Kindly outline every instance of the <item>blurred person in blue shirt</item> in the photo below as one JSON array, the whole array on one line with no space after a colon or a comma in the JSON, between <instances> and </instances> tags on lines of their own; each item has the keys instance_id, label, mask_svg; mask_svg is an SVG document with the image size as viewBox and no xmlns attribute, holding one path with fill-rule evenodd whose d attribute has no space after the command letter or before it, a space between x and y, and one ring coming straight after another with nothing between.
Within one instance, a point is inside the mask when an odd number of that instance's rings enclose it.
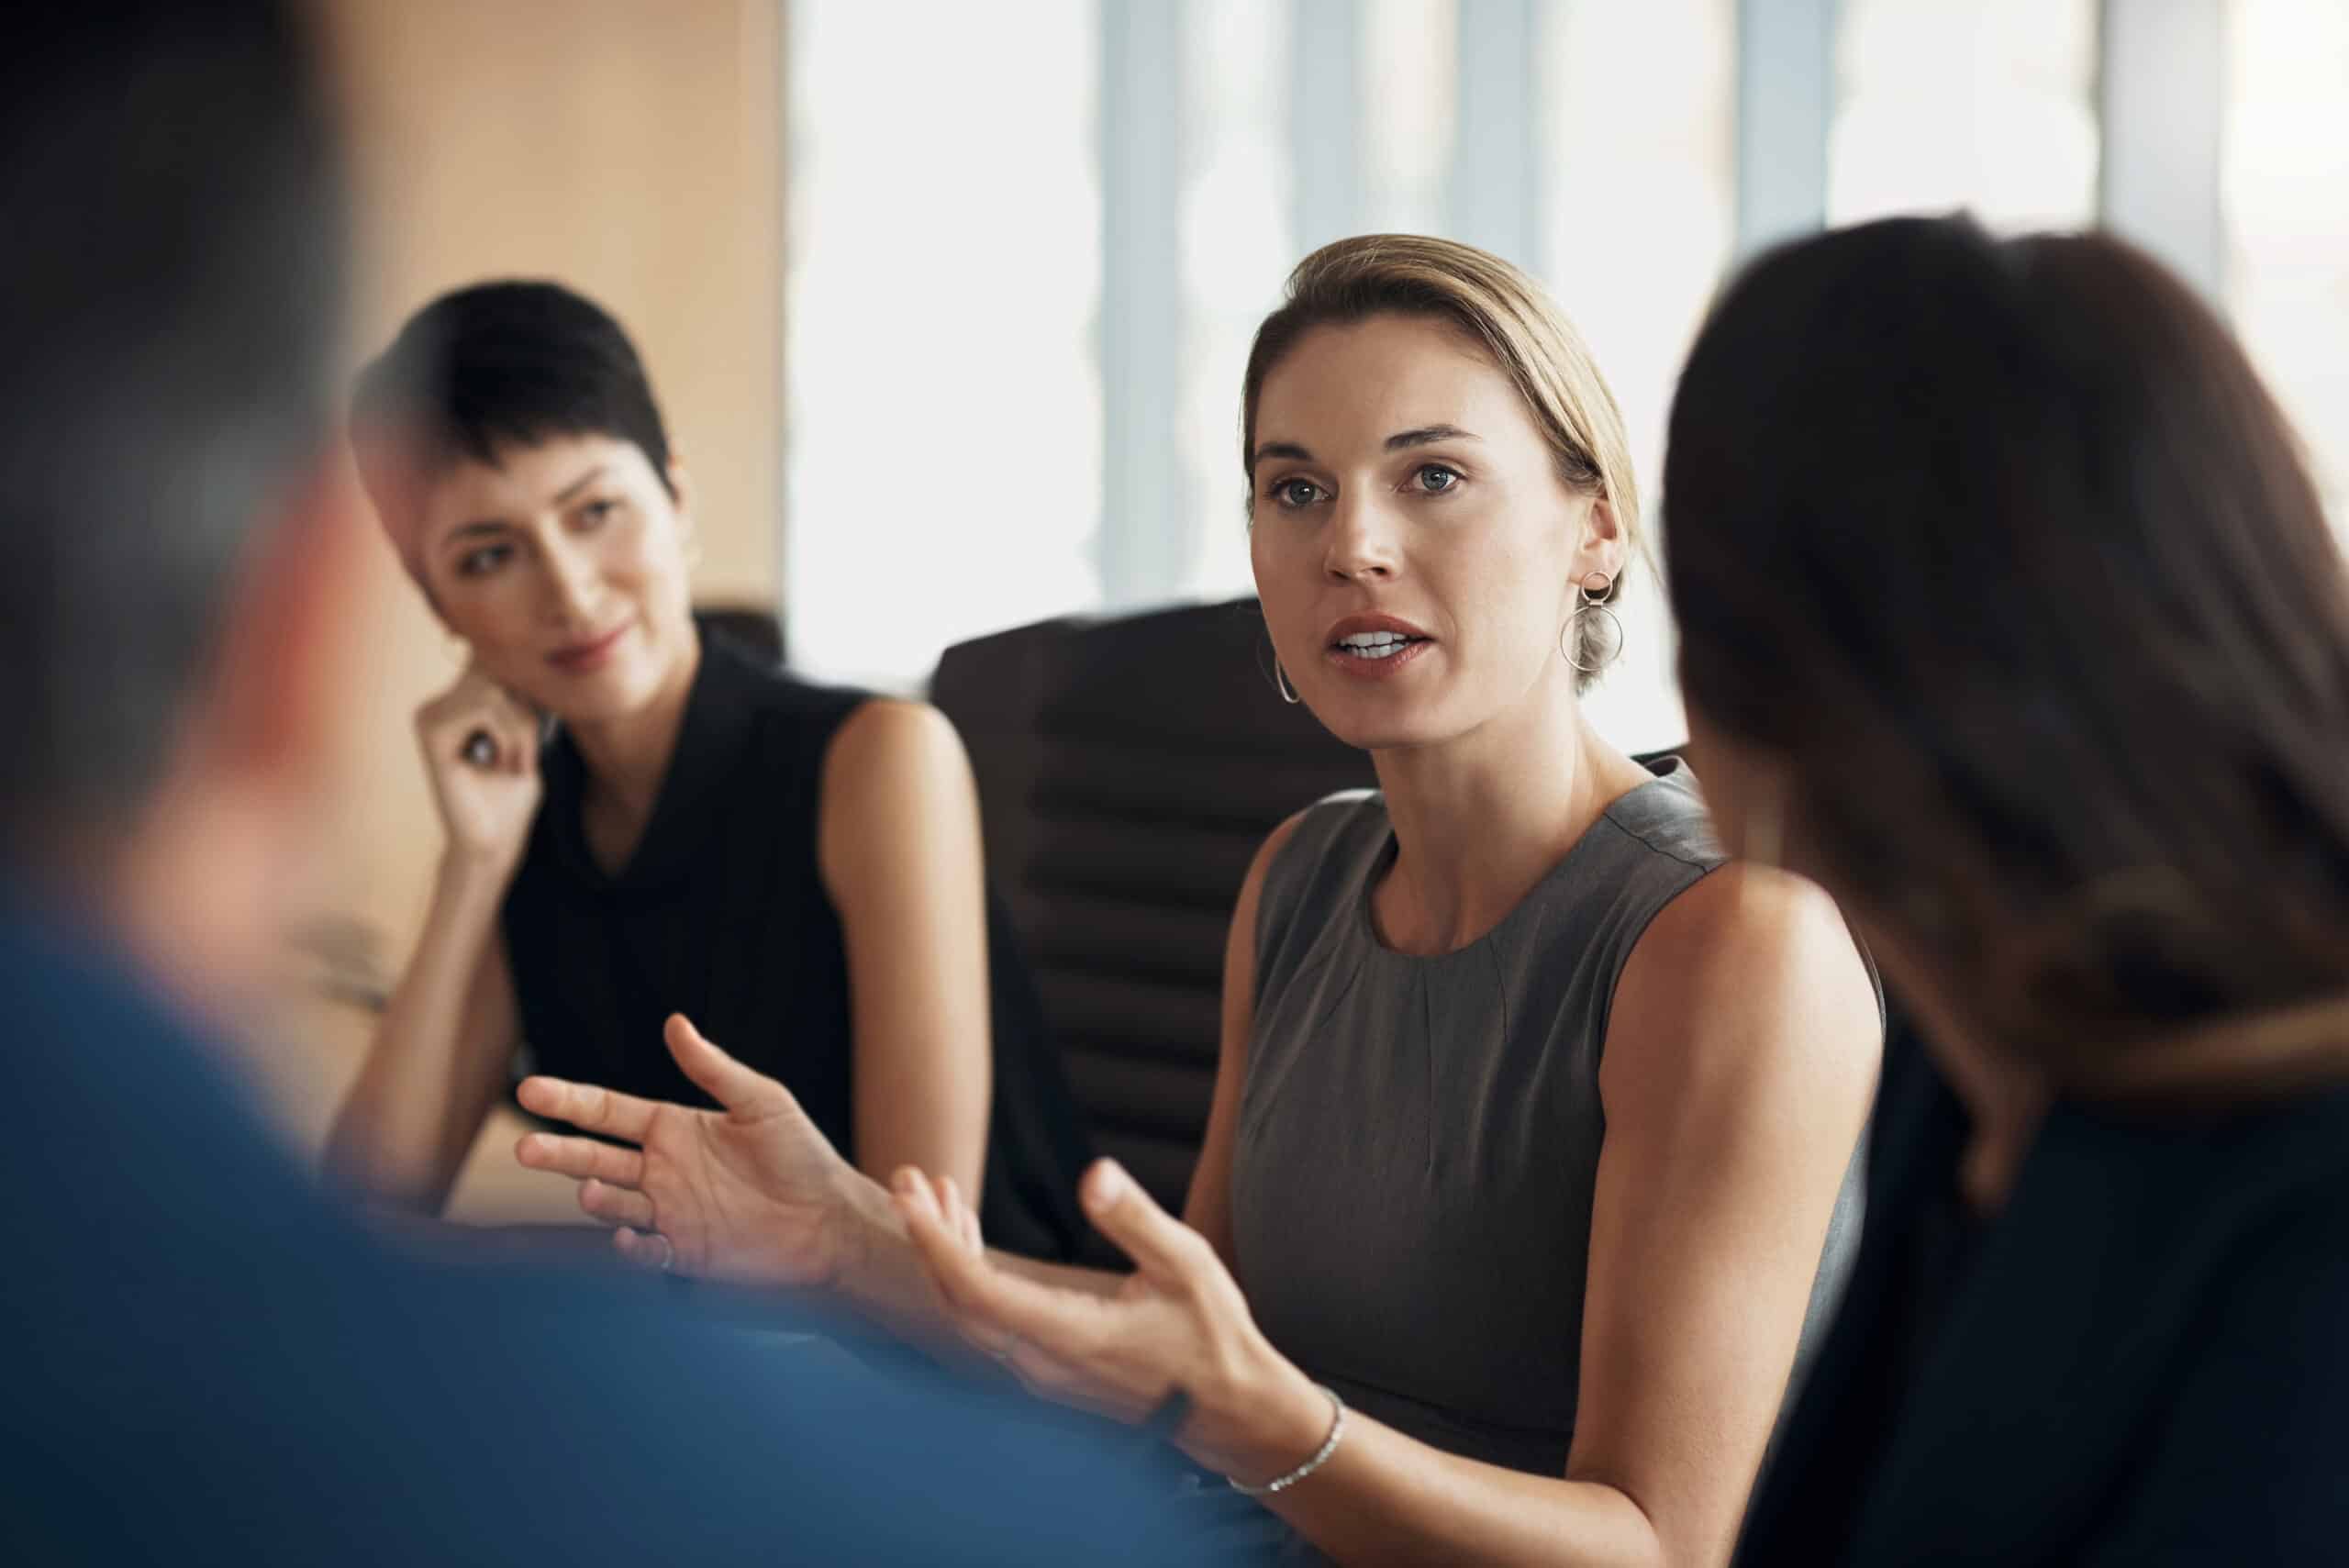
<instances>
[{"instance_id":1,"label":"blurred person in blue shirt","mask_svg":"<svg viewBox=\"0 0 2349 1568\"><path fill-rule=\"evenodd\" d=\"M317 820L331 715L343 701L363 527L329 464L329 369L342 307L342 184L326 105L290 6L99 0L20 25L0 71L0 201L13 229L0 272L0 1007L13 1115L0 1154L7 1203L0 1331L12 1364L0 1416L0 1560L319 1562L1054 1562L1132 1557L1164 1486L1097 1436L938 1378L876 1371L820 1342L781 1348L688 1321L650 1284L436 1271L384 1251L312 1187L221 1069L213 1042L256 1004Z\"/></svg>"}]
</instances>

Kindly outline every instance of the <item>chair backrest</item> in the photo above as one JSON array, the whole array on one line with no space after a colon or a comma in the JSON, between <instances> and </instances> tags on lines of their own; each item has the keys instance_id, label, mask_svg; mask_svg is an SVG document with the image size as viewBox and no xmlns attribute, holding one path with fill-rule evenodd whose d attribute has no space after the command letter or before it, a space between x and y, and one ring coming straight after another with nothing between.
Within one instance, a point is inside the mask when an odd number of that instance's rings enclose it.
<instances>
[{"instance_id":1,"label":"chair backrest","mask_svg":"<svg viewBox=\"0 0 2349 1568\"><path fill-rule=\"evenodd\" d=\"M696 605L696 614L705 627L729 639L744 651L780 667L785 662L786 648L782 619L772 606L750 602L718 601Z\"/></svg>"},{"instance_id":2,"label":"chair backrest","mask_svg":"<svg viewBox=\"0 0 2349 1568\"><path fill-rule=\"evenodd\" d=\"M1217 1062L1221 960L1233 902L1256 848L1280 820L1330 792L1375 784L1367 755L1331 738L1303 707L1282 703L1272 681L1272 652L1253 598L1110 618L1045 621L958 645L942 656L930 696L960 728L977 774L990 873L1005 895L1096 1147L1123 1162L1170 1208L1181 1205L1203 1133Z\"/></svg>"}]
</instances>

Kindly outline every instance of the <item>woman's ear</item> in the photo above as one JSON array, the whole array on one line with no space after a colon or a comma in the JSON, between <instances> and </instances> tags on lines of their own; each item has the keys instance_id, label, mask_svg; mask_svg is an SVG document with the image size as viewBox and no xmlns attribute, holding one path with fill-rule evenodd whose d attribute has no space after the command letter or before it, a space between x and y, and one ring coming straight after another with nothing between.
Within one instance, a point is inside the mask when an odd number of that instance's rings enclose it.
<instances>
[{"instance_id":1,"label":"woman's ear","mask_svg":"<svg viewBox=\"0 0 2349 1568\"><path fill-rule=\"evenodd\" d=\"M1579 519L1572 581L1578 584L1597 572L1612 580L1621 576L1627 547L1621 528L1609 498L1602 495L1592 498Z\"/></svg>"},{"instance_id":2,"label":"woman's ear","mask_svg":"<svg viewBox=\"0 0 2349 1568\"><path fill-rule=\"evenodd\" d=\"M368 527L357 488L336 465L323 465L298 487L281 513L257 530L226 636L211 661L215 677L203 710L204 752L221 775L257 800L310 798L328 786L338 725L362 655L352 629L367 620L353 611L365 595Z\"/></svg>"},{"instance_id":3,"label":"woman's ear","mask_svg":"<svg viewBox=\"0 0 2349 1568\"><path fill-rule=\"evenodd\" d=\"M702 547L693 509L694 493L690 474L681 455L673 451L664 476L672 495L679 532L680 547L689 573L702 560Z\"/></svg>"}]
</instances>

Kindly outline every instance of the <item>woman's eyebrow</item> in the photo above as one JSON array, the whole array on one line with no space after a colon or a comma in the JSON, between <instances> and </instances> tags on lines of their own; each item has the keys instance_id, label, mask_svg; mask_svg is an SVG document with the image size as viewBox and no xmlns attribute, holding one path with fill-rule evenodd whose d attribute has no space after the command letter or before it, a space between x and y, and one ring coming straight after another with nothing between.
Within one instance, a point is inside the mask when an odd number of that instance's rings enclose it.
<instances>
[{"instance_id":1,"label":"woman's eyebrow","mask_svg":"<svg viewBox=\"0 0 2349 1568\"><path fill-rule=\"evenodd\" d=\"M514 526L501 519L485 518L468 521L451 528L442 538L443 544L454 543L471 536L503 533Z\"/></svg>"},{"instance_id":2,"label":"woman's eyebrow","mask_svg":"<svg viewBox=\"0 0 2349 1568\"><path fill-rule=\"evenodd\" d=\"M1311 462L1315 461L1306 448L1294 442L1283 441L1270 441L1256 449L1251 462L1252 468L1270 459L1280 459L1296 462Z\"/></svg>"},{"instance_id":3,"label":"woman's eyebrow","mask_svg":"<svg viewBox=\"0 0 2349 1568\"><path fill-rule=\"evenodd\" d=\"M559 506L565 503L605 473L609 465L606 463L599 463L575 479L552 496L552 504Z\"/></svg>"},{"instance_id":4,"label":"woman's eyebrow","mask_svg":"<svg viewBox=\"0 0 2349 1568\"><path fill-rule=\"evenodd\" d=\"M1482 440L1472 432L1453 425L1438 424L1402 431L1388 437L1384 443L1386 450L1394 451L1451 439Z\"/></svg>"}]
</instances>

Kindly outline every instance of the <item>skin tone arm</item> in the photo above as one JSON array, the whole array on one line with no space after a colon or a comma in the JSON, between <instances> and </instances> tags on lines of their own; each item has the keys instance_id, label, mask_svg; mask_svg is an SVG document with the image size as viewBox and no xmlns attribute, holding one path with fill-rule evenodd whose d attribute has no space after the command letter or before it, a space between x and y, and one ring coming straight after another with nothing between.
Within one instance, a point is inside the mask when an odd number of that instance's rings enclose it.
<instances>
[{"instance_id":1,"label":"skin tone arm","mask_svg":"<svg viewBox=\"0 0 2349 1568\"><path fill-rule=\"evenodd\" d=\"M509 968L497 930L498 912L538 806L537 726L532 715L473 670L419 711L417 731L448 838L422 936L328 1139L324 1159L328 1173L367 1197L406 1211L438 1213L502 1084L519 1026ZM496 760L485 766L462 760L468 740L481 730L493 737Z\"/></svg>"},{"instance_id":2,"label":"skin tone arm","mask_svg":"<svg viewBox=\"0 0 2349 1568\"><path fill-rule=\"evenodd\" d=\"M1600 1080L1609 1117L1594 1216L1576 1436L1564 1477L1531 1476L1441 1452L1355 1413L1328 1465L1267 1502L1339 1562L1380 1562L1702 1564L1725 1561L1783 1389L1835 1195L1865 1114L1878 1045L1874 997L1835 910L1807 884L1767 872L1731 868L1678 898L1644 935L1620 984ZM1205 1239L1159 1211L1131 1181L1108 1166L1093 1173L1084 1194L1094 1220L1136 1259L1143 1287L1115 1302L1054 1292L989 1264L946 1214L935 1186L906 1183L898 1205L954 1308L1028 1342L1094 1406L1136 1416L1181 1386L1196 1407L1176 1440L1200 1462L1251 1482L1287 1472L1317 1450L1330 1429L1330 1407L1297 1370L1241 1329L1245 1304Z\"/></svg>"},{"instance_id":3,"label":"skin tone arm","mask_svg":"<svg viewBox=\"0 0 2349 1568\"><path fill-rule=\"evenodd\" d=\"M825 758L818 866L845 934L853 1039L853 1117L859 1165L877 1178L908 1163L952 1179L975 1206L987 1140L991 1069L986 907L977 795L961 740L945 717L925 705L876 699L859 708L840 728Z\"/></svg>"}]
</instances>

